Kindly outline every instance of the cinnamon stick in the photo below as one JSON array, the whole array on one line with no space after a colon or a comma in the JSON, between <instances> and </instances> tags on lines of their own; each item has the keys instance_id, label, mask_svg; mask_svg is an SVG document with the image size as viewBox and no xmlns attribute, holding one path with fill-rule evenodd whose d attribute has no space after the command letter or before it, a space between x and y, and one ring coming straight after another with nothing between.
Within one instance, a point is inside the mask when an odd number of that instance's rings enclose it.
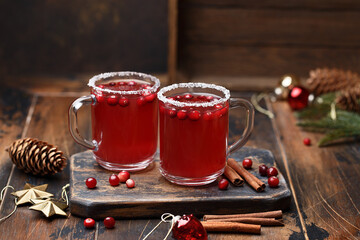
<instances>
[{"instance_id":1,"label":"cinnamon stick","mask_svg":"<svg viewBox=\"0 0 360 240\"><path fill-rule=\"evenodd\" d=\"M244 178L246 182L258 192L260 192L264 190L265 188L265 184L260 180L237 163L235 159L229 158L227 162L227 164L237 172L240 176Z\"/></svg>"},{"instance_id":2,"label":"cinnamon stick","mask_svg":"<svg viewBox=\"0 0 360 240\"><path fill-rule=\"evenodd\" d=\"M202 221L201 223L207 232L232 232L245 233L249 233L260 234L261 232L261 225L247 224L242 223L228 222Z\"/></svg>"},{"instance_id":3,"label":"cinnamon stick","mask_svg":"<svg viewBox=\"0 0 360 240\"><path fill-rule=\"evenodd\" d=\"M262 212L254 213L240 214L222 215L204 215L203 218L205 220L216 219L220 219L239 218L249 217L260 218L274 218L279 219L277 218L282 218L282 210L278 210L274 211Z\"/></svg>"},{"instance_id":4,"label":"cinnamon stick","mask_svg":"<svg viewBox=\"0 0 360 240\"><path fill-rule=\"evenodd\" d=\"M236 186L242 186L244 184L244 180L243 179L234 169L227 165L225 167L224 174L229 181Z\"/></svg>"},{"instance_id":5,"label":"cinnamon stick","mask_svg":"<svg viewBox=\"0 0 360 240\"><path fill-rule=\"evenodd\" d=\"M250 224L254 224L264 226L284 226L283 220L282 219L268 218L264 218L246 217L242 217L240 218L229 218L213 219L207 220L210 222L216 221L217 222L234 222Z\"/></svg>"}]
</instances>

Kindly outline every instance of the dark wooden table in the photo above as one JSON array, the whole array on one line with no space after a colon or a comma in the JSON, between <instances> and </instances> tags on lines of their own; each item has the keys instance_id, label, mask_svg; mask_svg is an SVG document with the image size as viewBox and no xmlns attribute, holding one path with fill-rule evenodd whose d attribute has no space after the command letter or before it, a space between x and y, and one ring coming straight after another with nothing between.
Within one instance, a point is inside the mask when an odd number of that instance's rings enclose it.
<instances>
[{"instance_id":1,"label":"dark wooden table","mask_svg":"<svg viewBox=\"0 0 360 240\"><path fill-rule=\"evenodd\" d=\"M275 155L278 167L284 174L292 192L292 201L290 209L284 213L285 227L263 227L261 236L241 234L210 234L209 239L284 239L360 239L360 154L360 143L352 143L324 148L319 148L314 145L307 147L302 142L303 138L310 137L315 144L321 135L304 132L294 125L296 121L286 102L265 103L276 115L274 121L256 112L255 128L247 146L259 147L271 150ZM0 188L8 184L20 191L26 182L36 185L47 183L49 186L48 190L59 197L63 186L69 182L69 166L61 173L49 178L35 177L24 173L14 167L4 149L15 139L27 136L45 140L58 146L67 156L85 150L72 140L67 127L67 111L70 104L77 97L87 94L86 84L88 76L52 77L11 77L2 80L6 85L2 84L0 91ZM93 230L84 229L83 219L71 215L67 218L56 217L47 219L40 213L29 210L27 206L22 206L8 219L0 224L0 239L136 239L140 239L158 223L159 219L117 220L115 229L106 230L102 222L98 222ZM11 212L14 206L13 198L8 192L0 207L0 215L3 216ZM234 112L231 116L231 139L235 139L240 125L236 117L238 113ZM89 133L90 125L90 118L84 110L80 117L83 132ZM168 226L162 225L150 239L161 239L165 236ZM249 97L250 93L233 93L233 96Z\"/></svg>"}]
</instances>

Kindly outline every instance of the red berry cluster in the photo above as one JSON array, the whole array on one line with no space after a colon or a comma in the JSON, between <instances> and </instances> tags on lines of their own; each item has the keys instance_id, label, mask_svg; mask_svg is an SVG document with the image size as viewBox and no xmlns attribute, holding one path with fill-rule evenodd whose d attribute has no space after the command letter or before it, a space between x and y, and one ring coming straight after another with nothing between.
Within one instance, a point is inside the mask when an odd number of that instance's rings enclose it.
<instances>
[{"instance_id":1,"label":"red berry cluster","mask_svg":"<svg viewBox=\"0 0 360 240\"><path fill-rule=\"evenodd\" d=\"M135 181L132 179L130 179L130 173L126 171L121 171L118 175L114 174L112 174L109 178L109 182L111 186L118 186L120 182L122 183L126 183L126 186L129 188L134 188L135 186ZM85 183L88 188L91 189L95 188L97 183L96 179L92 177L91 177L87 179Z\"/></svg>"},{"instance_id":2,"label":"red berry cluster","mask_svg":"<svg viewBox=\"0 0 360 240\"><path fill-rule=\"evenodd\" d=\"M115 224L115 219L112 217L106 217L103 222L104 222L105 227L109 229L114 228ZM94 228L95 224L95 220L91 218L86 218L84 221L84 226L89 229Z\"/></svg>"},{"instance_id":3,"label":"red berry cluster","mask_svg":"<svg viewBox=\"0 0 360 240\"><path fill-rule=\"evenodd\" d=\"M269 168L265 165L263 164L259 166L259 172L261 176L267 176L268 178L268 183L270 187L277 187L279 184L279 179L277 178L278 172L276 168L275 167L271 167Z\"/></svg>"}]
</instances>

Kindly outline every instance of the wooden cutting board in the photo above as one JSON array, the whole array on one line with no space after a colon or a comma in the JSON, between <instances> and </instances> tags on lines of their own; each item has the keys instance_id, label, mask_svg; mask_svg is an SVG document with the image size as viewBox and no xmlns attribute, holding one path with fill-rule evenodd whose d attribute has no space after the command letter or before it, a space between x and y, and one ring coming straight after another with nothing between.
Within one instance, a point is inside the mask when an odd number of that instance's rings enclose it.
<instances>
[{"instance_id":1,"label":"wooden cutting board","mask_svg":"<svg viewBox=\"0 0 360 240\"><path fill-rule=\"evenodd\" d=\"M263 211L280 209L285 210L290 206L291 193L283 176L279 172L280 185L276 188L270 188L267 183L267 177L261 177L258 173L258 165L263 163L269 166L274 166L274 158L272 153L268 150L244 147L230 156L240 162L246 157L254 158L252 172L267 185L264 192L258 193L245 183L242 187L229 186L228 190L219 190L216 182L205 186L195 187L178 186L169 182L158 171L159 161L158 157L146 170L131 174L131 178L136 182L136 188L128 189L124 183L114 187L110 186L108 179L113 172L101 168L94 159L91 151L81 152L73 155L70 160L70 208L72 214L83 217L91 217L97 219L102 219L108 216L119 218L131 218L154 217L158 218L164 213L171 213L177 215L188 214L192 213L198 216L206 214L228 214ZM94 189L88 189L85 184L85 180L89 177L96 177L98 186Z\"/></svg>"}]
</instances>

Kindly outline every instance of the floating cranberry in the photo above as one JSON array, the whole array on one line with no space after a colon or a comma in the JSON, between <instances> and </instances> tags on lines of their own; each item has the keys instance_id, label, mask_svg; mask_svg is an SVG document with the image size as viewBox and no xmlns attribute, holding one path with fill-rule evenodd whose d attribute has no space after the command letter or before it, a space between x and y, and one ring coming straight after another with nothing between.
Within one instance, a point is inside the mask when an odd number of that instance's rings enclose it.
<instances>
[{"instance_id":1,"label":"floating cranberry","mask_svg":"<svg viewBox=\"0 0 360 240\"><path fill-rule=\"evenodd\" d=\"M120 181L120 180L116 174L112 174L109 178L109 182L111 186L118 186Z\"/></svg>"},{"instance_id":2,"label":"floating cranberry","mask_svg":"<svg viewBox=\"0 0 360 240\"><path fill-rule=\"evenodd\" d=\"M272 176L268 179L268 183L270 187L277 187L279 184L279 180L276 176Z\"/></svg>"},{"instance_id":3,"label":"floating cranberry","mask_svg":"<svg viewBox=\"0 0 360 240\"><path fill-rule=\"evenodd\" d=\"M189 115L189 119L194 120L194 121L200 119L201 115L199 111L198 110L194 110L190 112Z\"/></svg>"},{"instance_id":4,"label":"floating cranberry","mask_svg":"<svg viewBox=\"0 0 360 240\"><path fill-rule=\"evenodd\" d=\"M220 110L221 115L225 115L226 114L228 110L227 107L225 107Z\"/></svg>"},{"instance_id":5,"label":"floating cranberry","mask_svg":"<svg viewBox=\"0 0 360 240\"><path fill-rule=\"evenodd\" d=\"M106 228L110 229L114 228L115 224L115 219L112 217L106 217L104 220L104 224Z\"/></svg>"},{"instance_id":6,"label":"floating cranberry","mask_svg":"<svg viewBox=\"0 0 360 240\"><path fill-rule=\"evenodd\" d=\"M136 84L136 82L134 81L129 81L127 84L130 86L135 86Z\"/></svg>"},{"instance_id":7,"label":"floating cranberry","mask_svg":"<svg viewBox=\"0 0 360 240\"><path fill-rule=\"evenodd\" d=\"M119 82L118 81L118 85L122 86L127 85L127 82L123 81Z\"/></svg>"},{"instance_id":8,"label":"floating cranberry","mask_svg":"<svg viewBox=\"0 0 360 240\"><path fill-rule=\"evenodd\" d=\"M118 97L113 95L111 96L107 99L107 103L112 106L116 105L118 102Z\"/></svg>"},{"instance_id":9,"label":"floating cranberry","mask_svg":"<svg viewBox=\"0 0 360 240\"><path fill-rule=\"evenodd\" d=\"M102 90L104 87L104 85L98 85L97 87L101 88Z\"/></svg>"},{"instance_id":10,"label":"floating cranberry","mask_svg":"<svg viewBox=\"0 0 360 240\"><path fill-rule=\"evenodd\" d=\"M170 117L171 118L175 118L177 116L177 112L176 109L173 108L168 110L168 114Z\"/></svg>"},{"instance_id":11,"label":"floating cranberry","mask_svg":"<svg viewBox=\"0 0 360 240\"><path fill-rule=\"evenodd\" d=\"M214 98L215 97L208 95L210 96L206 96L206 98L208 101L212 101Z\"/></svg>"},{"instance_id":12,"label":"floating cranberry","mask_svg":"<svg viewBox=\"0 0 360 240\"><path fill-rule=\"evenodd\" d=\"M126 182L126 186L129 188L134 188L135 186L135 181L132 179L127 179Z\"/></svg>"},{"instance_id":13,"label":"floating cranberry","mask_svg":"<svg viewBox=\"0 0 360 240\"><path fill-rule=\"evenodd\" d=\"M247 158L243 160L242 163L243 167L246 169L251 169L252 165L252 160L251 159L247 159Z\"/></svg>"},{"instance_id":14,"label":"floating cranberry","mask_svg":"<svg viewBox=\"0 0 360 240\"><path fill-rule=\"evenodd\" d=\"M84 221L84 226L89 229L94 228L95 224L95 220L91 218L86 218Z\"/></svg>"},{"instance_id":15,"label":"floating cranberry","mask_svg":"<svg viewBox=\"0 0 360 240\"><path fill-rule=\"evenodd\" d=\"M266 176L267 175L267 171L268 167L266 165L262 164L263 165L259 165L259 172L261 176Z\"/></svg>"},{"instance_id":16,"label":"floating cranberry","mask_svg":"<svg viewBox=\"0 0 360 240\"><path fill-rule=\"evenodd\" d=\"M218 184L218 188L221 190L226 190L228 187L229 183L227 179L221 179Z\"/></svg>"},{"instance_id":17,"label":"floating cranberry","mask_svg":"<svg viewBox=\"0 0 360 240\"><path fill-rule=\"evenodd\" d=\"M267 169L267 176L269 177L273 176L277 176L278 174L278 172L276 168L275 167L271 167Z\"/></svg>"},{"instance_id":18,"label":"floating cranberry","mask_svg":"<svg viewBox=\"0 0 360 240\"><path fill-rule=\"evenodd\" d=\"M165 107L161 106L159 106L159 109L160 113L165 113Z\"/></svg>"},{"instance_id":19,"label":"floating cranberry","mask_svg":"<svg viewBox=\"0 0 360 240\"><path fill-rule=\"evenodd\" d=\"M311 140L308 138L304 138L303 141L304 145L309 146L311 145Z\"/></svg>"},{"instance_id":20,"label":"floating cranberry","mask_svg":"<svg viewBox=\"0 0 360 240\"><path fill-rule=\"evenodd\" d=\"M148 102L150 102L154 101L155 97L156 99L156 94L154 93L152 94L148 94L150 95L145 96L145 100Z\"/></svg>"},{"instance_id":21,"label":"floating cranberry","mask_svg":"<svg viewBox=\"0 0 360 240\"><path fill-rule=\"evenodd\" d=\"M146 89L150 89L152 87L149 85L147 85L143 88Z\"/></svg>"},{"instance_id":22,"label":"floating cranberry","mask_svg":"<svg viewBox=\"0 0 360 240\"><path fill-rule=\"evenodd\" d=\"M183 97L181 95L177 95L176 97L175 95L175 100L179 101L182 100Z\"/></svg>"},{"instance_id":23,"label":"floating cranberry","mask_svg":"<svg viewBox=\"0 0 360 240\"><path fill-rule=\"evenodd\" d=\"M223 108L224 107L220 104L216 104L218 105L215 105L215 109L219 109L218 110Z\"/></svg>"},{"instance_id":24,"label":"floating cranberry","mask_svg":"<svg viewBox=\"0 0 360 240\"><path fill-rule=\"evenodd\" d=\"M206 100L206 96L202 95L198 95L200 96L197 96L197 99L202 101L205 100Z\"/></svg>"},{"instance_id":25,"label":"floating cranberry","mask_svg":"<svg viewBox=\"0 0 360 240\"><path fill-rule=\"evenodd\" d=\"M125 107L129 105L129 99L126 97L121 97L119 101L119 105L123 107Z\"/></svg>"},{"instance_id":26,"label":"floating cranberry","mask_svg":"<svg viewBox=\"0 0 360 240\"><path fill-rule=\"evenodd\" d=\"M125 183L130 177L130 173L126 171L121 171L118 175L119 180L121 183Z\"/></svg>"},{"instance_id":27,"label":"floating cranberry","mask_svg":"<svg viewBox=\"0 0 360 240\"><path fill-rule=\"evenodd\" d=\"M175 100L175 98L173 97L168 97L169 100Z\"/></svg>"},{"instance_id":28,"label":"floating cranberry","mask_svg":"<svg viewBox=\"0 0 360 240\"><path fill-rule=\"evenodd\" d=\"M109 86L115 86L117 84L115 82L111 82L110 81Z\"/></svg>"},{"instance_id":29,"label":"floating cranberry","mask_svg":"<svg viewBox=\"0 0 360 240\"><path fill-rule=\"evenodd\" d=\"M186 94L182 97L186 100L191 100L193 97L194 96L190 94Z\"/></svg>"},{"instance_id":30,"label":"floating cranberry","mask_svg":"<svg viewBox=\"0 0 360 240\"><path fill-rule=\"evenodd\" d=\"M178 119L183 120L187 118L187 111L185 110L181 110L177 112L177 115Z\"/></svg>"},{"instance_id":31,"label":"floating cranberry","mask_svg":"<svg viewBox=\"0 0 360 240\"><path fill-rule=\"evenodd\" d=\"M95 178L91 177L87 179L86 182L86 186L90 189L92 189L96 187L97 181Z\"/></svg>"},{"instance_id":32,"label":"floating cranberry","mask_svg":"<svg viewBox=\"0 0 360 240\"><path fill-rule=\"evenodd\" d=\"M213 118L213 115L211 111L206 111L203 115L203 119L205 120L209 120Z\"/></svg>"},{"instance_id":33,"label":"floating cranberry","mask_svg":"<svg viewBox=\"0 0 360 240\"><path fill-rule=\"evenodd\" d=\"M145 98L141 96L141 98L140 96L137 100L137 105L140 106L144 105L146 102Z\"/></svg>"},{"instance_id":34,"label":"floating cranberry","mask_svg":"<svg viewBox=\"0 0 360 240\"><path fill-rule=\"evenodd\" d=\"M104 102L105 101L105 97L100 93L101 94L96 94L95 97L97 102L100 103Z\"/></svg>"}]
</instances>

